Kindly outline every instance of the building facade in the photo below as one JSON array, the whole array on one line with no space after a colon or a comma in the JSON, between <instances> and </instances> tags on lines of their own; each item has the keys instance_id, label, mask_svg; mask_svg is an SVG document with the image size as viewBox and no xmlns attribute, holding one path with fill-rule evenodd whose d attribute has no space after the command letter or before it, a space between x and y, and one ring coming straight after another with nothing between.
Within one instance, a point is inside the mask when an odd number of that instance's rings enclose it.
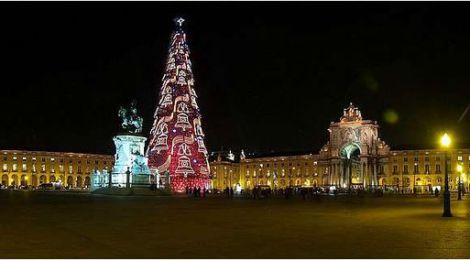
<instances>
[{"instance_id":1,"label":"building facade","mask_svg":"<svg viewBox=\"0 0 470 260\"><path fill-rule=\"evenodd\" d=\"M72 153L34 151L10 150L0 150L2 170L1 171L1 184L5 186L38 186L44 183L58 183L64 187L77 188L87 188L90 184L90 174L96 170L101 171L113 168L114 157L111 155Z\"/></svg>"},{"instance_id":2,"label":"building facade","mask_svg":"<svg viewBox=\"0 0 470 260\"><path fill-rule=\"evenodd\" d=\"M338 122L331 122L329 129L329 139L317 154L271 155L245 156L242 151L239 160L229 156L219 156L211 162L212 184L213 188L222 189L231 185L234 189L238 186L242 189L251 189L257 185L267 185L273 188L284 188L289 186L306 187L322 187L354 189L367 189L380 187L398 192L411 193L414 189L418 192L430 192L444 185L445 163L445 156L447 156L450 188L456 191L460 179L463 186L468 190L468 182L466 174L470 171L470 149L451 149L447 151L436 149L402 150L391 150L389 146L379 138L379 126L376 121L363 120L360 110L351 104L344 111ZM461 165L462 171L457 173L457 165Z\"/></svg>"}]
</instances>

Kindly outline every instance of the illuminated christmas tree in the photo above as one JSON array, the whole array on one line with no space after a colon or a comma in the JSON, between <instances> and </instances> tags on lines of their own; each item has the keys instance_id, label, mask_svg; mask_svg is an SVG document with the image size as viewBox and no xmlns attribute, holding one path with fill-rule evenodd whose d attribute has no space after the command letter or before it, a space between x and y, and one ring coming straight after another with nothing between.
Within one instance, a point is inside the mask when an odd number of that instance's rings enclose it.
<instances>
[{"instance_id":1,"label":"illuminated christmas tree","mask_svg":"<svg viewBox=\"0 0 470 260\"><path fill-rule=\"evenodd\" d=\"M169 174L172 191L181 192L187 187L209 188L209 171L207 151L204 142L204 135L201 125L201 114L196 101L197 97L194 87L194 80L189 57L189 50L186 40L186 36L182 28L184 19L176 18L176 30L172 33L166 68L162 81L163 81L160 91L158 104L154 115L155 119L150 134L150 139L147 151L148 163L149 167L160 175Z\"/></svg>"}]
</instances>

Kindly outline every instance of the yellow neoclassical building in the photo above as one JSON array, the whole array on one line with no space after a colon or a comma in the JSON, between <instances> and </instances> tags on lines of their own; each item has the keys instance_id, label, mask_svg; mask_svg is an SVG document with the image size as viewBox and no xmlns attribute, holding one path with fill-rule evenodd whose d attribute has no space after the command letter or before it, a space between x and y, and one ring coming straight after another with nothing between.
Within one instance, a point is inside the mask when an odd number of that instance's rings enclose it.
<instances>
[{"instance_id":1,"label":"yellow neoclassical building","mask_svg":"<svg viewBox=\"0 0 470 260\"><path fill-rule=\"evenodd\" d=\"M349 188L363 188L380 187L397 192L410 193L414 188L418 192L429 192L444 185L445 161L445 156L447 153L450 189L457 190L459 179L468 190L467 174L470 170L470 149L450 149L446 151L437 149L391 150L387 144L379 138L378 131L379 127L376 121L364 120L358 108L351 104L344 111L338 122L331 122L329 129L329 139L318 153L246 155L242 151L237 159L232 153L226 154L220 153L211 163L212 184L214 188L223 189L230 186L234 188L250 189L257 185L268 185L272 188L284 188L289 186ZM462 171L457 171L457 165L461 166Z\"/></svg>"},{"instance_id":2,"label":"yellow neoclassical building","mask_svg":"<svg viewBox=\"0 0 470 260\"><path fill-rule=\"evenodd\" d=\"M74 153L51 152L37 151L11 150L0 150L1 160L1 184L5 186L37 186L43 183L60 183L62 186L76 188L86 188L90 183L90 175L93 170L108 170L112 169L114 161L114 156L109 155Z\"/></svg>"}]
</instances>

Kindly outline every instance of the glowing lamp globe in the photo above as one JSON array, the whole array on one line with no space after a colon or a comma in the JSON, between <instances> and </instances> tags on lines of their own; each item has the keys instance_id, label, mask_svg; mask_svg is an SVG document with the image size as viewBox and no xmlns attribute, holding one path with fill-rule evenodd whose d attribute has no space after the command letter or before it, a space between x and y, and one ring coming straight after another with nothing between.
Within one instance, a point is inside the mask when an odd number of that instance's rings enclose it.
<instances>
[{"instance_id":1,"label":"glowing lamp globe","mask_svg":"<svg viewBox=\"0 0 470 260\"><path fill-rule=\"evenodd\" d=\"M442 146L446 148L450 146L451 142L451 140L448 134L446 133L441 137L440 141L441 145Z\"/></svg>"}]
</instances>

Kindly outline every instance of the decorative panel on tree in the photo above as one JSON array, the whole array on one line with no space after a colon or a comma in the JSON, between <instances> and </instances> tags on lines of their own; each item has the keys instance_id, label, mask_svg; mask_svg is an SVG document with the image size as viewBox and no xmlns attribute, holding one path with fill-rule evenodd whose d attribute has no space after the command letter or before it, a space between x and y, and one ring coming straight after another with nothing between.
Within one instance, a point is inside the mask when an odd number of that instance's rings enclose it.
<instances>
[{"instance_id":1,"label":"decorative panel on tree","mask_svg":"<svg viewBox=\"0 0 470 260\"><path fill-rule=\"evenodd\" d=\"M158 174L169 174L172 191L181 192L187 187L209 188L209 169L207 151L204 142L204 135L201 124L201 116L197 101L197 97L194 87L194 80L189 57L189 50L186 40L186 36L182 28L184 19L176 18L176 30L172 33L166 68L159 96L159 101L154 116L154 122L150 134L150 139L147 151L149 168L156 170Z\"/></svg>"}]
</instances>

